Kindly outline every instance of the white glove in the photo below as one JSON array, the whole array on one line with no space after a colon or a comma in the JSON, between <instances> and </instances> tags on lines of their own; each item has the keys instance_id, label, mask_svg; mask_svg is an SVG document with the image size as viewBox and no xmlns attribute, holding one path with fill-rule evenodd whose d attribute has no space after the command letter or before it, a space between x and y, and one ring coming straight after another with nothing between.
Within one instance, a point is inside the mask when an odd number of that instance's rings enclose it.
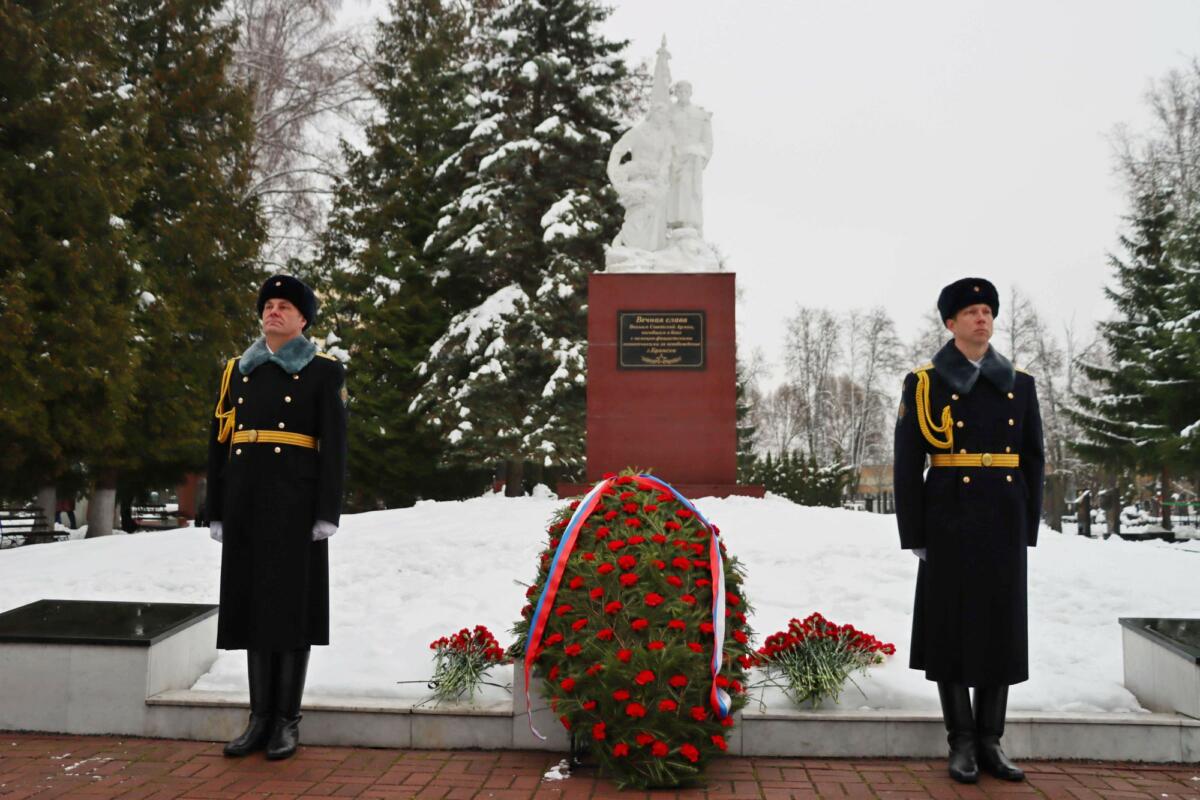
<instances>
[{"instance_id":1,"label":"white glove","mask_svg":"<svg viewBox=\"0 0 1200 800\"><path fill-rule=\"evenodd\" d=\"M210 521L210 537L217 542L223 542L223 530L221 521Z\"/></svg>"},{"instance_id":2,"label":"white glove","mask_svg":"<svg viewBox=\"0 0 1200 800\"><path fill-rule=\"evenodd\" d=\"M912 553L922 561L926 561L927 549L925 548L913 548Z\"/></svg>"},{"instance_id":3,"label":"white glove","mask_svg":"<svg viewBox=\"0 0 1200 800\"><path fill-rule=\"evenodd\" d=\"M314 524L312 531L312 541L320 541L329 538L337 532L338 528L331 523L322 520L318 520Z\"/></svg>"}]
</instances>

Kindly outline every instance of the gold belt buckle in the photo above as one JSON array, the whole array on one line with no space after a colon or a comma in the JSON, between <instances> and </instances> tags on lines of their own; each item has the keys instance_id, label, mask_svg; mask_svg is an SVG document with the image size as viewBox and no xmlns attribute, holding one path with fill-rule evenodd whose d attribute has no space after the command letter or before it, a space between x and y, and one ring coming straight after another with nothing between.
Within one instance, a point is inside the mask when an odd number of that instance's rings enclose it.
<instances>
[{"instance_id":1,"label":"gold belt buckle","mask_svg":"<svg viewBox=\"0 0 1200 800\"><path fill-rule=\"evenodd\" d=\"M247 434L248 441L252 443L257 442L258 438L258 431L252 428Z\"/></svg>"},{"instance_id":2,"label":"gold belt buckle","mask_svg":"<svg viewBox=\"0 0 1200 800\"><path fill-rule=\"evenodd\" d=\"M981 456L981 462L984 467L990 467L993 462L993 458L992 454L988 453L983 453Z\"/></svg>"}]
</instances>

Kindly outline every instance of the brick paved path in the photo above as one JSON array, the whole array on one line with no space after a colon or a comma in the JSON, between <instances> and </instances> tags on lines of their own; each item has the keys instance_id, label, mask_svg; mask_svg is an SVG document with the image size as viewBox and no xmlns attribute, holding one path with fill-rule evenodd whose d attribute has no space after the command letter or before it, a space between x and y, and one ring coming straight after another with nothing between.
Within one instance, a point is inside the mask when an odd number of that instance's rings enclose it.
<instances>
[{"instance_id":1,"label":"brick paved path","mask_svg":"<svg viewBox=\"0 0 1200 800\"><path fill-rule=\"evenodd\" d=\"M816 797L887 798L924 797L941 798L1038 797L1086 800L1093 798L1184 798L1200 800L1200 765L1144 765L1091 762L1026 763L1029 781L1012 785L984 777L977 786L959 786L946 776L943 762L893 760L873 761L810 759L727 758L711 765L707 788L678 792L618 792L612 784L583 769L564 781L542 781L542 776L561 756L537 752L417 751L303 746L292 760L268 763L261 755L236 760L222 758L220 744L183 741L0 733L0 798L236 798L433 798L437 800L582 800L735 799L785 800Z\"/></svg>"}]
</instances>

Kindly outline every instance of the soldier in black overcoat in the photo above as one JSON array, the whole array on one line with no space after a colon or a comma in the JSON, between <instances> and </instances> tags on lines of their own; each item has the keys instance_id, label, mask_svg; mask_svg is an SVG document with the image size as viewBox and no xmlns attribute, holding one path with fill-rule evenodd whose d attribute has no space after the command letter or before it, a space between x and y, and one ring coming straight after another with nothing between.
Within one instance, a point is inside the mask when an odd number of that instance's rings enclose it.
<instances>
[{"instance_id":1,"label":"soldier in black overcoat","mask_svg":"<svg viewBox=\"0 0 1200 800\"><path fill-rule=\"evenodd\" d=\"M1025 775L1001 750L1009 686L1028 679L1026 552L1037 543L1042 501L1044 462L1043 432L1034 378L1015 367L989 344L1000 302L994 285L981 278L965 278L944 288L938 300L938 310L953 338L934 355L932 362L914 368L905 378L895 431L894 489L901 546L920 557L914 608L910 666L937 683L950 746L950 772L957 781L976 782L980 766L997 777L1021 781ZM974 687L974 708L967 688Z\"/></svg>"},{"instance_id":2,"label":"soldier in black overcoat","mask_svg":"<svg viewBox=\"0 0 1200 800\"><path fill-rule=\"evenodd\" d=\"M296 752L300 711L310 646L329 644L328 537L336 532L340 517L347 447L344 369L338 360L319 352L302 333L316 318L316 299L311 289L293 276L277 275L264 282L256 302L264 333L242 355L228 360L223 372L210 437L208 473L208 505L211 536L223 543L217 647L247 650L251 712L247 729L225 747L225 755L240 756L265 747L268 759L286 758Z\"/></svg>"}]
</instances>

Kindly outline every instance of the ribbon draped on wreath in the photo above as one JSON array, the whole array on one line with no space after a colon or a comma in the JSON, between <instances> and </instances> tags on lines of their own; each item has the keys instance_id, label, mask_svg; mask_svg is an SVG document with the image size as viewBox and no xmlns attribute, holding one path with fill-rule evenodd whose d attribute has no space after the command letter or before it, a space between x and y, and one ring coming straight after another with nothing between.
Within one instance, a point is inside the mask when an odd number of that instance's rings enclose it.
<instances>
[{"instance_id":1,"label":"ribbon draped on wreath","mask_svg":"<svg viewBox=\"0 0 1200 800\"><path fill-rule=\"evenodd\" d=\"M541 652L540 646L566 567L582 526L600 503L606 489L611 489L619 482L615 476L598 482L579 503L562 534L549 568L548 578L532 614L525 649L524 688L530 730L541 740L547 739L534 727L530 700L530 688L532 664ZM686 497L665 481L648 474L639 474L634 479L640 491L656 490L670 492L686 509L690 510L709 533L709 561L713 591L712 615L713 637L713 653L710 665L712 680L708 701L719 719L725 719L730 714L731 702L729 695L716 683L724 650L726 601L724 569L717 530Z\"/></svg>"}]
</instances>

